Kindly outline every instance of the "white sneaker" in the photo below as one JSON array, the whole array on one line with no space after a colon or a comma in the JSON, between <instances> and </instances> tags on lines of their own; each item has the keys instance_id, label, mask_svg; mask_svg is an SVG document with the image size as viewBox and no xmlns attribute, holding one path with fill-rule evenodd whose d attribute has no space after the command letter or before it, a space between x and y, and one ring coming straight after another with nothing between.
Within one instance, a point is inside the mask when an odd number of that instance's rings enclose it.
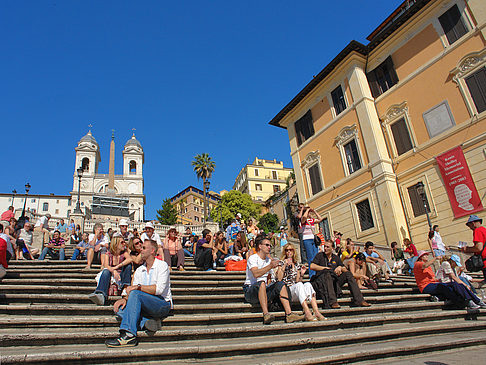
<instances>
[{"instance_id":1,"label":"white sneaker","mask_svg":"<svg viewBox=\"0 0 486 365\"><path fill-rule=\"evenodd\" d=\"M481 307L475 303L471 300L469 300L469 302L467 304L467 308L470 309L478 309Z\"/></svg>"},{"instance_id":2,"label":"white sneaker","mask_svg":"<svg viewBox=\"0 0 486 365\"><path fill-rule=\"evenodd\" d=\"M103 306L105 301L104 295L100 293L93 293L88 296L88 297L93 303L99 306Z\"/></svg>"},{"instance_id":3,"label":"white sneaker","mask_svg":"<svg viewBox=\"0 0 486 365\"><path fill-rule=\"evenodd\" d=\"M486 307L486 303L485 303L482 301L481 301L477 304L480 308L485 309Z\"/></svg>"}]
</instances>

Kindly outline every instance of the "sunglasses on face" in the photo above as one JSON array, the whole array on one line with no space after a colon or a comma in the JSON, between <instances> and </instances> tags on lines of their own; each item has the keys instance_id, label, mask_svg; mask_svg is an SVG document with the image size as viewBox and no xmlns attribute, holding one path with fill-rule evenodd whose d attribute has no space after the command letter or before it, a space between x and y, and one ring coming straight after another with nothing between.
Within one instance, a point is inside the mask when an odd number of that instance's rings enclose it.
<instances>
[{"instance_id":1,"label":"sunglasses on face","mask_svg":"<svg viewBox=\"0 0 486 365\"><path fill-rule=\"evenodd\" d=\"M288 252L292 252L295 250L291 249L287 249L284 251Z\"/></svg>"},{"instance_id":2,"label":"sunglasses on face","mask_svg":"<svg viewBox=\"0 0 486 365\"><path fill-rule=\"evenodd\" d=\"M271 244L264 244L264 246L271 247Z\"/></svg>"}]
</instances>

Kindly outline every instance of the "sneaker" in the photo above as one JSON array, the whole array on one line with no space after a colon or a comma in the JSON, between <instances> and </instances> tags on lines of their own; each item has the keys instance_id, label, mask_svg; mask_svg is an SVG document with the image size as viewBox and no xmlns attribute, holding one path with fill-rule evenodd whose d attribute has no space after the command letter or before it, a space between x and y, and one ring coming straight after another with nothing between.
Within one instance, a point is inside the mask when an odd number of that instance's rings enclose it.
<instances>
[{"instance_id":1,"label":"sneaker","mask_svg":"<svg viewBox=\"0 0 486 365\"><path fill-rule=\"evenodd\" d=\"M267 313L265 315L264 313L263 320L263 324L270 324L275 320L275 316L273 314Z\"/></svg>"},{"instance_id":2,"label":"sneaker","mask_svg":"<svg viewBox=\"0 0 486 365\"><path fill-rule=\"evenodd\" d=\"M210 272L217 271L211 268L210 268L206 270L206 272Z\"/></svg>"},{"instance_id":3,"label":"sneaker","mask_svg":"<svg viewBox=\"0 0 486 365\"><path fill-rule=\"evenodd\" d=\"M286 323L291 323L299 321L302 321L305 317L304 315L300 315L293 313L289 313L291 314L286 315L285 320Z\"/></svg>"},{"instance_id":4,"label":"sneaker","mask_svg":"<svg viewBox=\"0 0 486 365\"><path fill-rule=\"evenodd\" d=\"M105 302L105 298L103 294L99 293L93 293L88 296L88 297L93 303L99 306L103 306Z\"/></svg>"},{"instance_id":5,"label":"sneaker","mask_svg":"<svg viewBox=\"0 0 486 365\"><path fill-rule=\"evenodd\" d=\"M480 307L481 306L475 303L471 300L469 300L469 302L467 304L467 308L470 309L479 309Z\"/></svg>"},{"instance_id":6,"label":"sneaker","mask_svg":"<svg viewBox=\"0 0 486 365\"><path fill-rule=\"evenodd\" d=\"M434 295L430 296L429 301L432 302L439 302L439 298L436 296L432 296ZM447 303L447 300L446 301Z\"/></svg>"},{"instance_id":7,"label":"sneaker","mask_svg":"<svg viewBox=\"0 0 486 365\"><path fill-rule=\"evenodd\" d=\"M148 319L145 323L144 325L144 329L147 333L148 334L152 336L159 330L161 329L161 323L160 319Z\"/></svg>"},{"instance_id":8,"label":"sneaker","mask_svg":"<svg viewBox=\"0 0 486 365\"><path fill-rule=\"evenodd\" d=\"M108 347L133 347L138 345L138 341L136 336L129 336L125 333L120 336L120 337L114 339L106 340L104 344Z\"/></svg>"},{"instance_id":9,"label":"sneaker","mask_svg":"<svg viewBox=\"0 0 486 365\"><path fill-rule=\"evenodd\" d=\"M476 305L479 305L480 308L485 309L486 307L486 303L485 303L482 301L481 301Z\"/></svg>"}]
</instances>

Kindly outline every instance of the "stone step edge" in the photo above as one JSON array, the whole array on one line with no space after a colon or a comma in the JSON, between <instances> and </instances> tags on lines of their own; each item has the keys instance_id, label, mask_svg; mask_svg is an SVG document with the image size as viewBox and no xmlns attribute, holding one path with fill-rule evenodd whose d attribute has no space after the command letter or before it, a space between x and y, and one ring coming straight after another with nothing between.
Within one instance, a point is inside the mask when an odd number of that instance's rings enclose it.
<instances>
[{"instance_id":1,"label":"stone step edge","mask_svg":"<svg viewBox=\"0 0 486 365\"><path fill-rule=\"evenodd\" d=\"M427 302L418 301L414 302L409 302L405 304L400 303L398 304L376 305L371 307L343 307L340 309L333 309L319 310L324 316L331 316L334 314L341 315L344 313L349 314L363 313L389 310L400 311L436 310L442 308L442 303L438 302ZM27 318L23 315L18 315L0 314L0 329L3 324L11 323L18 325L25 323L38 325L47 321L51 323L53 322L62 323L67 320L91 320L95 322L104 323L108 321L111 323L116 323L112 310L107 317L94 316L96 317L84 316L47 316L39 315ZM165 321L182 322L192 322L196 320L203 322L214 321L218 321L227 319L231 320L242 319L256 319L261 320L262 316L261 312L243 312L235 314L234 313L216 314L177 314L168 317ZM278 312L272 312L278 318L283 318L284 312L280 311ZM486 313L485 311L480 313Z\"/></svg>"},{"instance_id":2,"label":"stone step edge","mask_svg":"<svg viewBox=\"0 0 486 365\"><path fill-rule=\"evenodd\" d=\"M336 347L343 344L366 342L376 342L414 336L422 336L430 334L457 332L486 329L486 323L473 321L445 326L421 326L376 332L377 331L363 332L355 335L350 338L349 334L330 336L326 333L320 336L306 337L291 340L287 339L279 340L273 338L253 338L252 345L242 347L240 343L236 344L198 345L176 346L167 346L152 348L123 348L110 351L109 349L71 352L66 351L52 352L55 347L49 346L50 353L7 355L2 355L2 364L15 363L21 362L26 363L81 361L112 360L122 362L128 360L152 358L161 360L165 359L201 357L217 357L226 356L230 353L234 356L240 354L281 351L303 348L320 348L326 346ZM465 344L486 343L486 338L471 338L454 341L450 343L461 343ZM335 361L339 355L327 356ZM394 352L403 352L403 348L398 349L394 347ZM419 345L424 348L428 346L423 343ZM440 346L445 346L443 341Z\"/></svg>"},{"instance_id":3,"label":"stone step edge","mask_svg":"<svg viewBox=\"0 0 486 365\"><path fill-rule=\"evenodd\" d=\"M459 318L466 315L466 311L457 310L455 311L422 313L411 320L410 315L398 314L371 316L363 319L359 318L330 319L322 322L301 322L290 325L282 323L275 323L271 326L260 325L227 327L202 328L194 329L162 329L153 336L149 337L143 332L139 332L139 338L151 338L149 342L168 341L191 340L195 338L205 339L223 336L227 338L241 337L242 338L257 335L266 335L273 334L276 338L280 334L297 333L301 331L311 332L350 328L357 329L362 327L381 326L394 323L429 322ZM34 342L42 342L42 345L52 344L67 344L73 341L77 344L84 343L91 343L101 339L105 339L118 335L118 330L114 328L112 330L98 331L94 333L84 332L69 332L63 331L62 338L57 336L58 332L47 332L41 333L37 332L32 334L0 334L0 347L22 346L23 343L34 346ZM284 316L280 315L276 318L282 321ZM481 312L479 316L486 316L486 312Z\"/></svg>"}]
</instances>

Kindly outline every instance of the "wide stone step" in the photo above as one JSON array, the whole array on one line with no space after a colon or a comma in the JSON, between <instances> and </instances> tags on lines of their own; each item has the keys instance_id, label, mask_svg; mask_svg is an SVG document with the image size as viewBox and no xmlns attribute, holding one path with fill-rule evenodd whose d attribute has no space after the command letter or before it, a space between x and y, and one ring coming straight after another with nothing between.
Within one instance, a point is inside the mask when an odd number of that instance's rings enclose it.
<instances>
[{"instance_id":1,"label":"wide stone step","mask_svg":"<svg viewBox=\"0 0 486 365\"><path fill-rule=\"evenodd\" d=\"M72 348L72 344L51 346L26 346L6 347L2 349L2 364L21 362L33 363L59 362L72 364L80 362L97 363L155 361L213 358L217 363L218 358L226 357L230 354L236 358L236 363L244 363L237 358L255 354L284 355L288 351L312 349L320 349L314 356L321 358L321 362L337 361L344 351L354 348L354 359L367 359L370 355L383 352L383 348L394 348L395 354L406 349L406 345L427 347L427 341L433 334L433 342L455 346L452 344L472 345L486 343L486 321L451 320L438 324L417 324L413 327L400 325L384 326L381 331L358 331L354 328L340 330L338 334L330 335L329 331L312 332L310 336L306 333L290 333L231 338L220 337L216 342L212 339L198 339L165 343L161 347L158 343L142 341L137 348L107 349L103 343L90 344L89 349ZM366 347L373 345L373 351L364 356L360 348L359 343L366 343Z\"/></svg>"},{"instance_id":2,"label":"wide stone step","mask_svg":"<svg viewBox=\"0 0 486 365\"><path fill-rule=\"evenodd\" d=\"M466 312L462 311L448 311L444 313L440 311L426 311L416 314L411 322L409 314L372 315L364 318L348 317L332 319L322 322L301 322L290 325L283 323L283 313L278 317L278 321L271 326L253 323L228 326L221 326L213 325L188 329L172 328L163 321L163 329L159 331L152 337L147 336L144 331L139 333L139 338L145 338L144 341L155 342L180 341L185 340L215 338L245 337L303 332L308 333L322 331L332 331L351 328L358 330L364 328L368 329L373 326L380 326L399 323L430 322L442 321L459 318L463 318ZM3 329L0 335L0 347L17 346L24 346L71 344L99 343L108 338L116 336L118 332L118 328L107 329L94 331L89 327L84 327L71 332L61 328L51 328L37 329L34 334L30 329L17 328ZM481 312L480 318L486 317L486 312Z\"/></svg>"},{"instance_id":3,"label":"wide stone step","mask_svg":"<svg viewBox=\"0 0 486 365\"><path fill-rule=\"evenodd\" d=\"M58 311L51 313L44 311L45 306L31 315L18 314L14 311L9 314L0 314L0 328L34 328L79 327L118 327L112 308L101 311L97 308L106 308L94 306L95 310L84 313L78 313L74 310L63 314ZM189 326L230 325L236 323L261 323L262 315L260 311L248 312L242 312L229 311L229 312L185 314L176 314L163 320L163 326L183 328ZM411 301L406 303L378 304L367 308L359 307L343 307L339 309L319 310L323 315L330 319L334 319L342 317L364 317L377 314L383 314L410 313L430 311L440 311L443 303L433 302ZM284 320L284 312L274 312L278 319ZM296 308L295 312L300 312L300 308ZM451 311L443 311L448 314Z\"/></svg>"}]
</instances>

